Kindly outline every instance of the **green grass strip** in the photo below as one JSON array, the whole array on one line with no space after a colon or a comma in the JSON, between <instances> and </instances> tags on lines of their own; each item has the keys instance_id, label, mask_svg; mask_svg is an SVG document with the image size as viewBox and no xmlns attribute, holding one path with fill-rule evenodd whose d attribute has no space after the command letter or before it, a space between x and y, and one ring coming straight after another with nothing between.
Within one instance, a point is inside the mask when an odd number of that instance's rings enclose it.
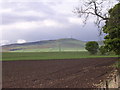
<instances>
[{"instance_id":1,"label":"green grass strip","mask_svg":"<svg viewBox=\"0 0 120 90\"><path fill-rule=\"evenodd\" d=\"M11 61L16 60L14 61L19 60L44 60L59 59L72 59L87 58L95 58L110 57L119 57L116 55L98 55L100 54L96 55L91 55L87 52L86 51L83 51L79 52L6 52L2 53L2 61Z\"/></svg>"}]
</instances>

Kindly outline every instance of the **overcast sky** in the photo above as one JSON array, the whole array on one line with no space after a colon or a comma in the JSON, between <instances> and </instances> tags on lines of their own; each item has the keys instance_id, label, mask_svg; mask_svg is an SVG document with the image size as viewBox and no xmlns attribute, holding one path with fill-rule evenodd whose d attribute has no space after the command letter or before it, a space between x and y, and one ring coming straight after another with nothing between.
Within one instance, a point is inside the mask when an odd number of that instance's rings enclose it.
<instances>
[{"instance_id":1,"label":"overcast sky","mask_svg":"<svg viewBox=\"0 0 120 90\"><path fill-rule=\"evenodd\" d=\"M52 39L67 38L72 38L70 37L84 41L89 40L100 40L98 29L93 23L94 17L90 18L86 26L84 28L83 25L82 18L78 18L77 15L72 12L73 11L75 7L79 6L80 4L79 0L3 0L0 3L2 7L0 7L1 21L2 21L0 24L0 33L2 33L2 39L0 36L0 46L1 44L16 43L22 43L32 41L48 40Z\"/></svg>"}]
</instances>

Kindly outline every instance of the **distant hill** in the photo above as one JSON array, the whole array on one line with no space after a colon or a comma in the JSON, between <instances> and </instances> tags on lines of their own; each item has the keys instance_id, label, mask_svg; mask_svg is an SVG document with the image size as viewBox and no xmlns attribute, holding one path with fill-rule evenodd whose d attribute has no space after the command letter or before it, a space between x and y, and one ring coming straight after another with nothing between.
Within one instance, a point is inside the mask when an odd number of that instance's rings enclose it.
<instances>
[{"instance_id":1,"label":"distant hill","mask_svg":"<svg viewBox=\"0 0 120 90\"><path fill-rule=\"evenodd\" d=\"M2 51L5 52L47 52L62 51L79 51L83 50L82 51L86 49L84 49L85 43L85 42L75 39L71 38L62 38L64 39L50 40L39 41L33 42L29 42L21 44L14 44L6 45L2 46Z\"/></svg>"},{"instance_id":2,"label":"distant hill","mask_svg":"<svg viewBox=\"0 0 120 90\"><path fill-rule=\"evenodd\" d=\"M104 45L103 41L95 41L98 42L99 46ZM85 43L89 42L90 41L85 41Z\"/></svg>"}]
</instances>

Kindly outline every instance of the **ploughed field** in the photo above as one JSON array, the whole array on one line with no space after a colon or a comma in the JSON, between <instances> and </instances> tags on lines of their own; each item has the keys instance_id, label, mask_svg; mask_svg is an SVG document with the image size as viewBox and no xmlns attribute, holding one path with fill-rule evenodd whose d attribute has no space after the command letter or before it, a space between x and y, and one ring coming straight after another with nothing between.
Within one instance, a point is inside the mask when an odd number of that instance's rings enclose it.
<instances>
[{"instance_id":1,"label":"ploughed field","mask_svg":"<svg viewBox=\"0 0 120 90\"><path fill-rule=\"evenodd\" d=\"M93 83L97 84L98 83L105 78L106 78L106 75L110 73L113 69L114 71L113 64L116 62L117 58L86 58L82 59L76 59L58 60L39 60L13 61L3 61L2 64L2 78L3 88L91 88L96 86L93 86Z\"/></svg>"}]
</instances>

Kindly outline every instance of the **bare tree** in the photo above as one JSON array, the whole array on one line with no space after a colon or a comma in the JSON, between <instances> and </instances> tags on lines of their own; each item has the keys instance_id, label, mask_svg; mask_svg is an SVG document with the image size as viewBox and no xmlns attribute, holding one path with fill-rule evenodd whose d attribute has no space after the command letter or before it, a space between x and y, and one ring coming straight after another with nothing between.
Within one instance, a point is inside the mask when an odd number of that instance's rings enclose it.
<instances>
[{"instance_id":1,"label":"bare tree","mask_svg":"<svg viewBox=\"0 0 120 90\"><path fill-rule=\"evenodd\" d=\"M101 22L106 21L110 18L109 17L108 10L113 6L113 2L111 2L115 0L82 0L83 4L82 2L82 5L79 5L82 7L76 7L73 12L75 13L80 17L84 17L84 21L83 21L85 25L89 17L91 17L92 14L93 16L97 18L94 20L94 22L98 27L99 28L103 27L101 26Z\"/></svg>"}]
</instances>

